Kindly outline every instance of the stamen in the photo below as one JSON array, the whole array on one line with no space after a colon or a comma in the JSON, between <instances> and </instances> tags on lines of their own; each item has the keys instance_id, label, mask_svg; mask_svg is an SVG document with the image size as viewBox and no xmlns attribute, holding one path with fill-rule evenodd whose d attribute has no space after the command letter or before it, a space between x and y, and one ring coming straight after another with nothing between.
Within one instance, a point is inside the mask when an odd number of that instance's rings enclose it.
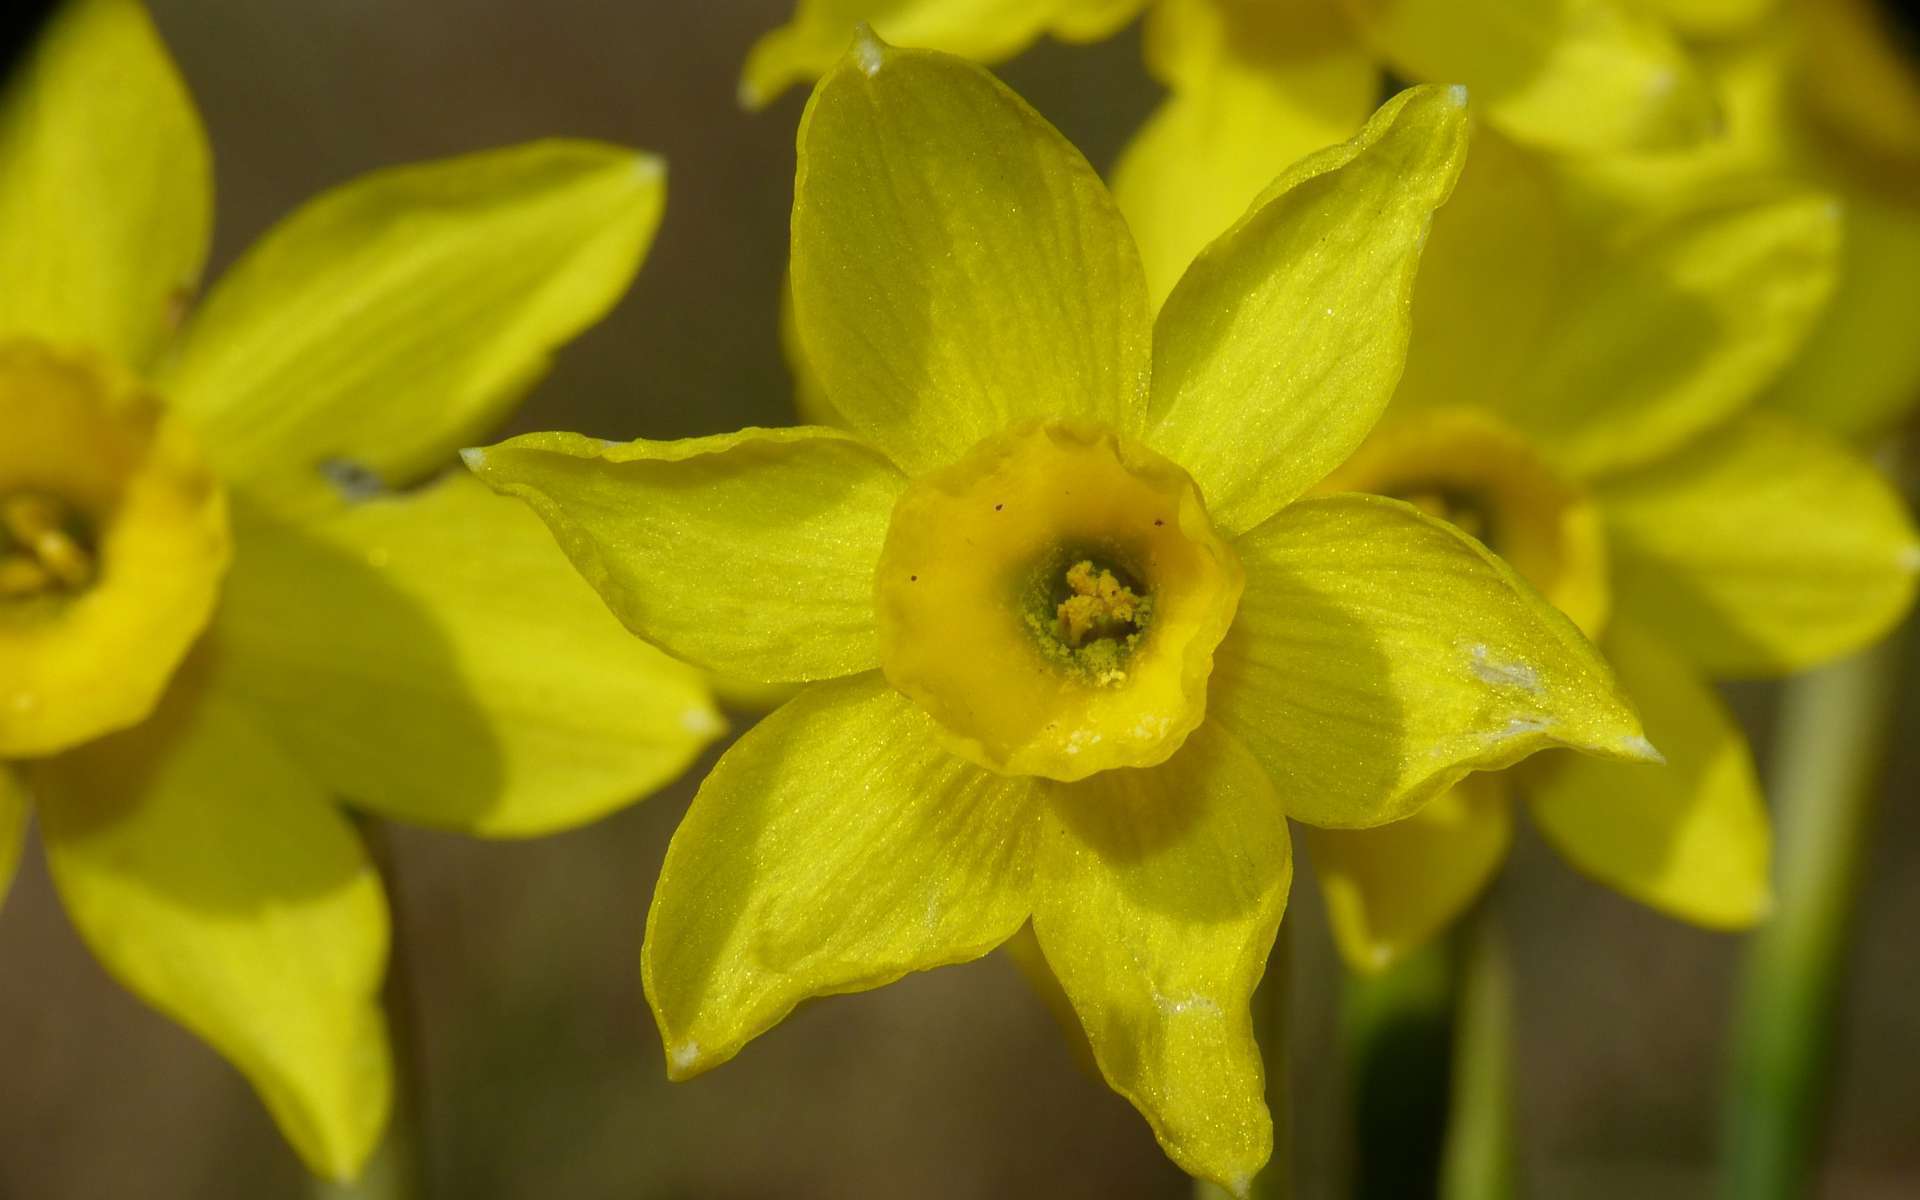
<instances>
[{"instance_id":1,"label":"stamen","mask_svg":"<svg viewBox=\"0 0 1920 1200\"><path fill-rule=\"evenodd\" d=\"M91 583L96 572L93 557L78 538L75 517L61 502L40 493L22 493L0 498L0 598L19 598L58 589L76 591Z\"/></svg>"},{"instance_id":2,"label":"stamen","mask_svg":"<svg viewBox=\"0 0 1920 1200\"><path fill-rule=\"evenodd\" d=\"M1113 687L1128 680L1128 660L1145 635L1153 610L1153 599L1124 571L1087 558L1069 558L1064 569L1057 565L1043 569L1037 577L1026 619L1043 653L1071 675L1096 686Z\"/></svg>"},{"instance_id":3,"label":"stamen","mask_svg":"<svg viewBox=\"0 0 1920 1200\"><path fill-rule=\"evenodd\" d=\"M1091 633L1096 638L1123 637L1135 631L1141 601L1133 591L1119 581L1110 569L1096 569L1091 560L1082 560L1066 571L1065 580L1072 593L1056 610L1055 635L1071 648L1079 648Z\"/></svg>"}]
</instances>

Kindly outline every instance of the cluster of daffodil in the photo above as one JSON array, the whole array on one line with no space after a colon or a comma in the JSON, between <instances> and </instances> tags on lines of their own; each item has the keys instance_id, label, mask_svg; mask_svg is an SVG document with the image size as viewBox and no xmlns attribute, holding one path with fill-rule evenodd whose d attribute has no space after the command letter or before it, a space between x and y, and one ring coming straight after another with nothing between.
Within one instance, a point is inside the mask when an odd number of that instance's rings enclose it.
<instances>
[{"instance_id":1,"label":"cluster of daffodil","mask_svg":"<svg viewBox=\"0 0 1920 1200\"><path fill-rule=\"evenodd\" d=\"M108 969L236 1062L316 1172L353 1174L383 1127L390 1075L377 994L387 945L384 900L344 801L373 814L505 837L581 823L677 774L718 731L705 674L799 689L718 760L672 841L647 921L643 979L675 1079L720 1065L808 998L869 988L1030 935L1103 1073L1185 1171L1244 1193L1273 1145L1250 1003L1283 917L1300 823L1348 962L1377 971L1459 918L1505 858L1515 795L1574 864L1632 897L1706 926L1745 927L1768 911L1770 832L1747 745L1708 680L1788 673L1870 644L1912 604L1920 545L1901 499L1845 437L1887 426L1920 391L1909 299L1920 243L1920 89L1898 61L1836 80L1820 56L1858 56L1865 0L1021 0L812 0L753 50L740 90L751 105L817 77L798 132L787 329L806 425L655 443L539 433L464 452L472 476L439 472L517 398L553 347L602 313L636 270L661 209L661 164L605 145L554 142L377 174L322 197L273 230L197 305L188 296L206 244L208 157L187 97L133 0L75 0L53 24L0 108L0 805L0 865L9 868L31 799L57 889ZM1146 10L1148 64L1170 91L1105 184L1070 144L982 67L1042 36L1105 38Z\"/></svg>"}]
</instances>

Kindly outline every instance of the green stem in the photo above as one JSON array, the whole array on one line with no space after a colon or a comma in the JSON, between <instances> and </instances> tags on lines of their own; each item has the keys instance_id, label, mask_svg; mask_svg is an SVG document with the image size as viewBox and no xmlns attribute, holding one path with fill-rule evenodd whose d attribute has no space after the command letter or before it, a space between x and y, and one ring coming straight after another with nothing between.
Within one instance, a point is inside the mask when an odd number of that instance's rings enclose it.
<instances>
[{"instance_id":1,"label":"green stem","mask_svg":"<svg viewBox=\"0 0 1920 1200\"><path fill-rule=\"evenodd\" d=\"M1293 1110L1291 1101L1289 1036L1292 959L1290 922L1282 922L1264 977L1252 1001L1252 1017L1264 1064L1266 1097L1273 1123L1273 1150L1267 1165L1252 1181L1249 1194L1252 1200L1290 1200L1293 1195ZM1228 1200L1231 1194L1208 1181L1195 1180L1194 1200Z\"/></svg>"},{"instance_id":2,"label":"green stem","mask_svg":"<svg viewBox=\"0 0 1920 1200\"><path fill-rule=\"evenodd\" d=\"M387 1017L394 1070L392 1113L384 1140L358 1179L349 1183L313 1179L309 1193L313 1200L420 1200L428 1194L421 1139L424 1120L424 1070L410 960L408 911L388 829L376 819L360 821L360 829L387 889L392 916L391 948L382 1001Z\"/></svg>"},{"instance_id":3,"label":"green stem","mask_svg":"<svg viewBox=\"0 0 1920 1200\"><path fill-rule=\"evenodd\" d=\"M1445 1200L1504 1200L1516 1194L1511 1035L1514 1018L1511 972L1504 935L1492 913L1483 906L1456 938L1461 942L1456 973L1456 1004L1449 1119L1441 1158L1439 1195Z\"/></svg>"},{"instance_id":4,"label":"green stem","mask_svg":"<svg viewBox=\"0 0 1920 1200\"><path fill-rule=\"evenodd\" d=\"M1721 1196L1734 1200L1790 1200L1810 1194L1824 1123L1838 1000L1842 991L1849 936L1873 833L1876 802L1889 745L1908 628L1870 651L1792 680L1785 689L1772 775L1778 848L1776 908L1771 920L1751 939L1735 1018L1731 1084L1723 1115Z\"/></svg>"},{"instance_id":5,"label":"green stem","mask_svg":"<svg viewBox=\"0 0 1920 1200\"><path fill-rule=\"evenodd\" d=\"M1417 1196L1444 1200L1504 1200L1514 1192L1510 1033L1513 1017L1512 988L1504 940L1493 910L1483 901L1444 940L1419 948L1376 977L1350 976L1342 1002L1354 1144L1352 1194L1360 1200L1406 1200Z\"/></svg>"}]
</instances>

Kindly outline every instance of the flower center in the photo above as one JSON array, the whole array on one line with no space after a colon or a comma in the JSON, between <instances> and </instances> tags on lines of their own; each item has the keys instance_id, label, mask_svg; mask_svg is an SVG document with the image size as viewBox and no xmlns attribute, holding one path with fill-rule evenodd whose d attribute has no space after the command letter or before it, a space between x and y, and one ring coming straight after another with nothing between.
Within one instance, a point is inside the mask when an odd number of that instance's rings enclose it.
<instances>
[{"instance_id":1,"label":"flower center","mask_svg":"<svg viewBox=\"0 0 1920 1200\"><path fill-rule=\"evenodd\" d=\"M1368 492L1403 500L1475 537L1505 559L1590 636L1597 636L1604 627L1611 601L1604 541L1598 515L1586 493L1552 469L1523 436L1481 410L1434 407L1397 415L1381 423L1362 448L1318 487L1318 492Z\"/></svg>"},{"instance_id":2,"label":"flower center","mask_svg":"<svg viewBox=\"0 0 1920 1200\"><path fill-rule=\"evenodd\" d=\"M94 579L95 565L89 539L78 515L62 502L44 493L29 491L0 497L0 603L83 589Z\"/></svg>"},{"instance_id":3,"label":"flower center","mask_svg":"<svg viewBox=\"0 0 1920 1200\"><path fill-rule=\"evenodd\" d=\"M1082 557L1063 570L1036 572L1036 589L1026 617L1044 653L1095 686L1114 686L1126 680L1125 663L1142 641L1152 612L1152 597L1125 569Z\"/></svg>"},{"instance_id":4,"label":"flower center","mask_svg":"<svg viewBox=\"0 0 1920 1200\"><path fill-rule=\"evenodd\" d=\"M980 443L957 463L913 481L896 506L876 576L882 667L890 681L934 717L954 752L996 771L1072 780L1114 767L1154 765L1171 755L1203 718L1212 654L1232 620L1243 582L1238 559L1213 529L1193 481L1169 460L1108 430L1071 422L1019 427Z\"/></svg>"},{"instance_id":5,"label":"flower center","mask_svg":"<svg viewBox=\"0 0 1920 1200\"><path fill-rule=\"evenodd\" d=\"M0 341L0 759L51 755L145 718L211 614L229 546L224 494L186 430L137 382L107 362L25 341Z\"/></svg>"}]
</instances>

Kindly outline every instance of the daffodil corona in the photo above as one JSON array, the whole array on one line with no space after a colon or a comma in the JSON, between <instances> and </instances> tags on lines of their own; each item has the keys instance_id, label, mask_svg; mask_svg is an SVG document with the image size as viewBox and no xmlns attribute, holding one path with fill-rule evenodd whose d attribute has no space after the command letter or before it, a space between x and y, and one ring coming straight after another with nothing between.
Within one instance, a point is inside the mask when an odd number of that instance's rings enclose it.
<instances>
[{"instance_id":1,"label":"daffodil corona","mask_svg":"<svg viewBox=\"0 0 1920 1200\"><path fill-rule=\"evenodd\" d=\"M820 81L802 121L793 218L793 322L838 428L757 430L680 442L613 445L569 434L530 435L466 455L483 480L530 503L623 621L677 655L717 671L811 684L728 751L706 781L671 846L649 917L643 975L675 1078L722 1064L807 997L865 988L988 952L1030 923L1110 1083L1144 1113L1167 1152L1188 1171L1243 1190L1272 1144L1248 1005L1281 919L1292 870L1286 818L1353 828L1401 818L1466 774L1560 745L1631 760L1653 756L1631 709L1577 629L1475 542L1406 504L1374 496L1301 497L1363 441L1400 375L1415 270L1433 211L1446 199L1465 155L1465 93L1426 87L1397 96L1351 141L1296 164L1193 265L1155 321L1133 239L1099 179L1060 135L983 70L945 54L894 49L868 34Z\"/></svg>"},{"instance_id":2,"label":"daffodil corona","mask_svg":"<svg viewBox=\"0 0 1920 1200\"><path fill-rule=\"evenodd\" d=\"M112 975L213 1045L248 1077L309 1169L331 1178L355 1175L386 1127L391 1068L379 995L390 935L381 882L337 796L393 817L492 835L526 835L590 819L675 775L720 726L699 674L626 637L527 514L458 474L433 481L458 444L499 418L558 344L595 318L625 289L658 221L662 184L659 162L607 145L556 141L379 173L321 197L274 229L189 313L207 241L209 154L192 105L144 11L129 0L76 0L56 14L0 101L0 894L10 882L32 808L53 881L76 928Z\"/></svg>"}]
</instances>

